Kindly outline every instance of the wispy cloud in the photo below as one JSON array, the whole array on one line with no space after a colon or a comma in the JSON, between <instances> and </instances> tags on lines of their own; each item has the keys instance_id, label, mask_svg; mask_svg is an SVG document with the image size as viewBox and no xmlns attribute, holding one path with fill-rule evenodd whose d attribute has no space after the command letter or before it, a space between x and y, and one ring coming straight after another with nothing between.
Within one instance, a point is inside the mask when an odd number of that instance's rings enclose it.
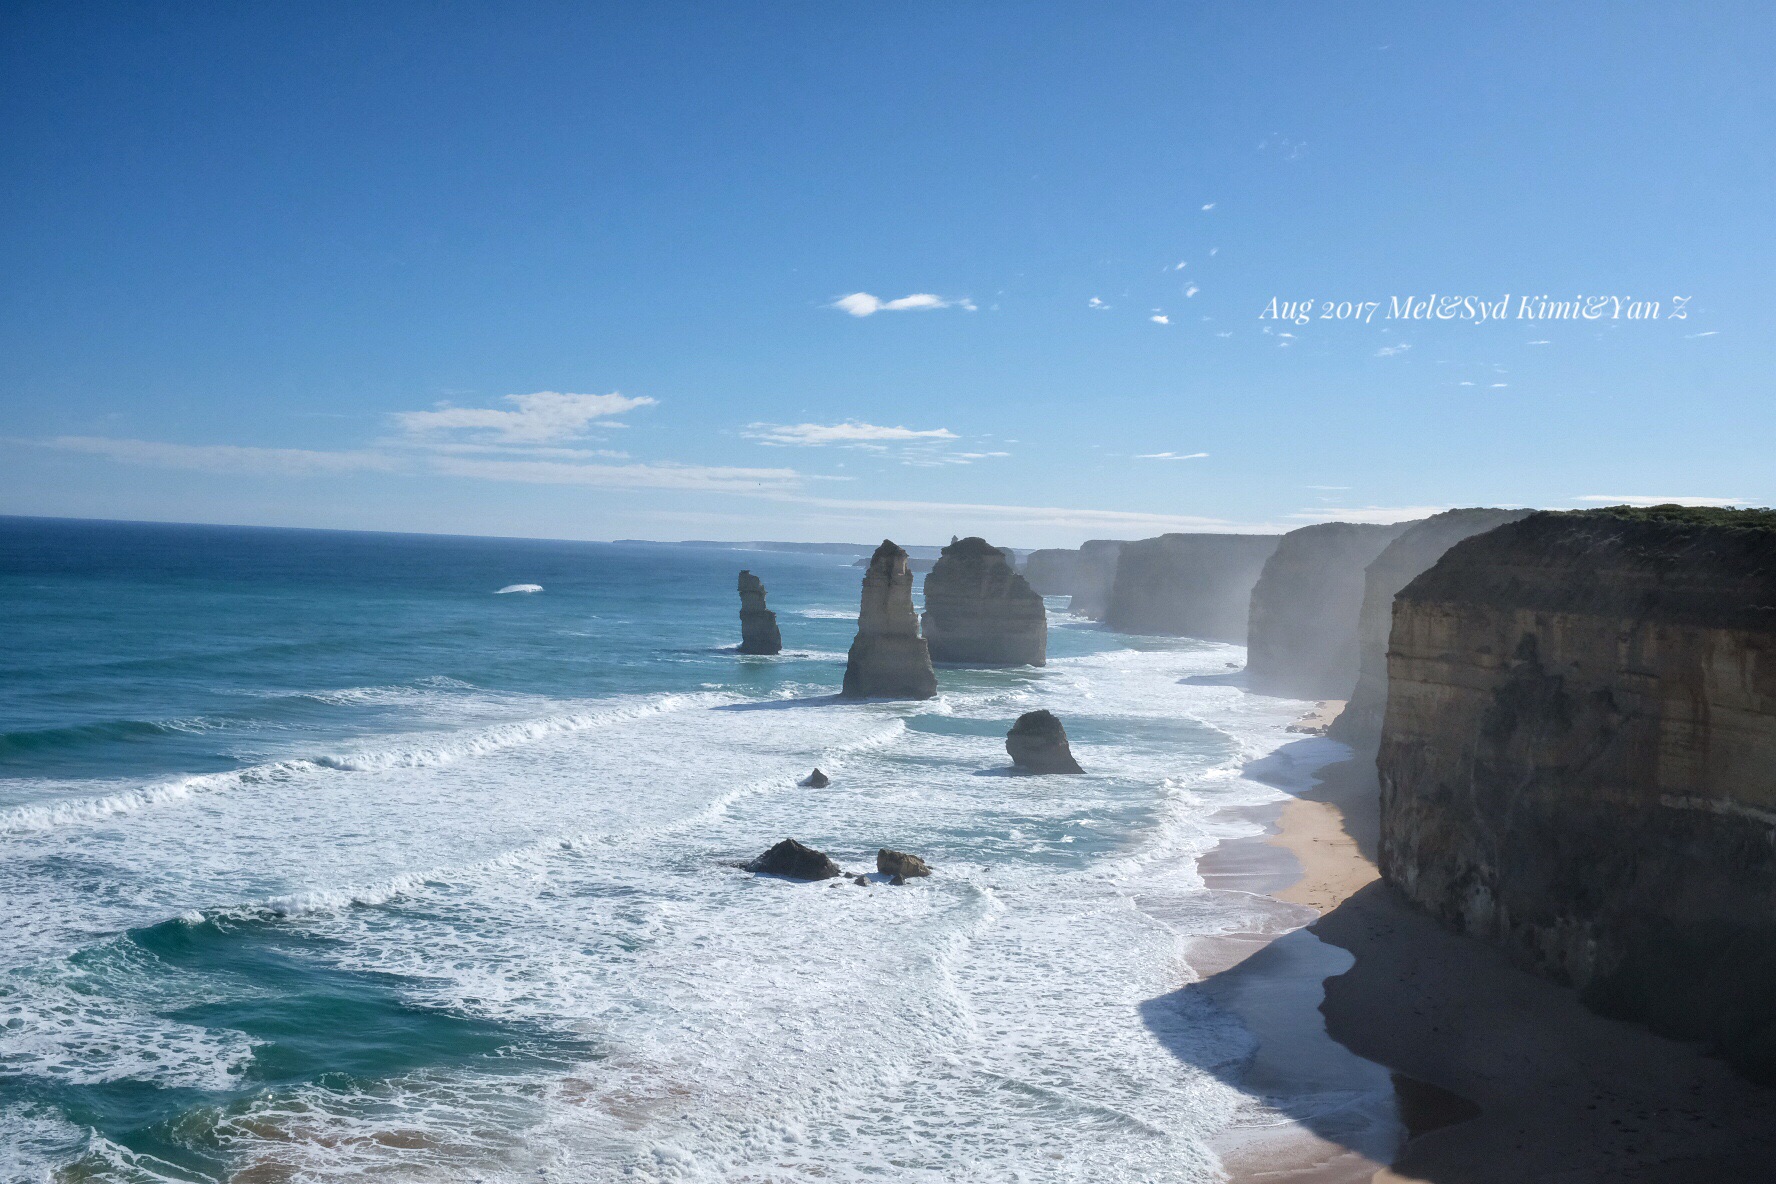
<instances>
[{"instance_id":1,"label":"wispy cloud","mask_svg":"<svg viewBox=\"0 0 1776 1184\"><path fill-rule=\"evenodd\" d=\"M1150 454L1136 454L1135 459L1172 460L1189 460L1206 458L1210 455L1205 452L1199 452L1188 454L1181 454L1170 451L1163 451Z\"/></svg>"},{"instance_id":2,"label":"wispy cloud","mask_svg":"<svg viewBox=\"0 0 1776 1184\"><path fill-rule=\"evenodd\" d=\"M809 423L788 425L764 423L750 423L742 434L761 443L778 446L819 446L870 443L955 440L960 437L946 428L912 429L904 427L889 427L854 421L828 425Z\"/></svg>"},{"instance_id":3,"label":"wispy cloud","mask_svg":"<svg viewBox=\"0 0 1776 1184\"><path fill-rule=\"evenodd\" d=\"M1710 330L1691 334L1684 335L1686 339L1694 339L1710 337L1718 334L1719 331Z\"/></svg>"},{"instance_id":4,"label":"wispy cloud","mask_svg":"<svg viewBox=\"0 0 1776 1184\"><path fill-rule=\"evenodd\" d=\"M1170 321L1168 316L1161 314L1157 314L1149 317L1150 322L1162 325L1169 325Z\"/></svg>"},{"instance_id":5,"label":"wispy cloud","mask_svg":"<svg viewBox=\"0 0 1776 1184\"><path fill-rule=\"evenodd\" d=\"M928 293L917 293L899 298L886 300L866 292L857 292L836 299L830 307L839 309L855 317L867 317L879 312L933 310L954 307L976 312L977 307L970 298L946 298Z\"/></svg>"},{"instance_id":6,"label":"wispy cloud","mask_svg":"<svg viewBox=\"0 0 1776 1184\"><path fill-rule=\"evenodd\" d=\"M1394 524L1424 518L1451 508L1445 505L1428 506L1382 507L1326 507L1299 511L1287 515L1289 519L1315 522L1339 521L1366 524Z\"/></svg>"},{"instance_id":7,"label":"wispy cloud","mask_svg":"<svg viewBox=\"0 0 1776 1184\"><path fill-rule=\"evenodd\" d=\"M540 444L582 437L594 421L608 419L634 409L657 404L651 397L631 397L618 394L579 394L545 391L505 396L502 402L512 405L512 409L458 407L442 404L433 410L395 413L395 420L407 433L426 435L466 431L500 442Z\"/></svg>"},{"instance_id":8,"label":"wispy cloud","mask_svg":"<svg viewBox=\"0 0 1776 1184\"><path fill-rule=\"evenodd\" d=\"M332 451L228 445L189 445L136 439L82 436L62 436L38 442L43 446L59 450L101 456L121 462L157 467L221 473L254 473L284 475L299 475L375 471L396 471L403 467L399 458L373 451L357 450Z\"/></svg>"},{"instance_id":9,"label":"wispy cloud","mask_svg":"<svg viewBox=\"0 0 1776 1184\"><path fill-rule=\"evenodd\" d=\"M1671 504L1696 507L1728 507L1747 504L1747 499L1740 497L1716 497L1685 495L1584 495L1572 500L1579 502L1614 505L1650 506Z\"/></svg>"},{"instance_id":10,"label":"wispy cloud","mask_svg":"<svg viewBox=\"0 0 1776 1184\"><path fill-rule=\"evenodd\" d=\"M1377 350L1373 356L1378 357L1393 357L1408 351L1412 348L1409 343L1399 343L1392 345L1385 346Z\"/></svg>"},{"instance_id":11,"label":"wispy cloud","mask_svg":"<svg viewBox=\"0 0 1776 1184\"><path fill-rule=\"evenodd\" d=\"M428 466L435 472L451 476L531 484L745 493L792 488L800 483L803 477L792 469L664 464L576 464L557 461L514 459L483 459L444 455L432 458Z\"/></svg>"}]
</instances>

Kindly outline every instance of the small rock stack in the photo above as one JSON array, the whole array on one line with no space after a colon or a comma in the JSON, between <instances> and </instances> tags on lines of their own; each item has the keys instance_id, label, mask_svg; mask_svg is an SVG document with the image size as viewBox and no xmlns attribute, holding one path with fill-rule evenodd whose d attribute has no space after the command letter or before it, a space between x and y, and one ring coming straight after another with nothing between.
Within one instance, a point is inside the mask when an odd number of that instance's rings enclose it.
<instances>
[{"instance_id":1,"label":"small rock stack","mask_svg":"<svg viewBox=\"0 0 1776 1184\"><path fill-rule=\"evenodd\" d=\"M740 612L742 638L739 653L761 655L776 655L782 650L782 641L774 612L766 608L766 589L760 580L747 569L739 572L738 589L741 603Z\"/></svg>"}]
</instances>

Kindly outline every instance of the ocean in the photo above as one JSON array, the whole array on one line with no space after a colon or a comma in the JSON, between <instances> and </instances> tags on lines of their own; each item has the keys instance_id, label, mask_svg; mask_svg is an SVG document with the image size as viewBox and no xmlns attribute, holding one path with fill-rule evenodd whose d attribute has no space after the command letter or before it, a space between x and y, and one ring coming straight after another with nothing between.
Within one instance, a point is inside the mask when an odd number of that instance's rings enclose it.
<instances>
[{"instance_id":1,"label":"ocean","mask_svg":"<svg viewBox=\"0 0 1776 1184\"><path fill-rule=\"evenodd\" d=\"M1244 768L1284 744L1304 705L1227 686L1240 647L1116 634L1051 606L1050 663L1044 670L940 670L940 698L923 703L836 702L862 576L849 557L665 545L556 542L9 518L0 531L0 1179L59 1181L1213 1181L1220 1171L1210 1143L1254 1107L1228 1072L1253 1050L1239 1019L1186 992L1191 940L1273 923L1261 899L1204 889L1195 858L1222 839L1258 831L1242 811L1282 797ZM871 871L881 845L921 854L936 874L908 886L796 883L748 874L737 865L788 835L825 850L849 871ZM1011 776L1002 738L1016 715L1043 706L1062 716L1087 776ZM737 571L763 578L788 648L776 658L738 656ZM796 785L816 765L833 778L824 790Z\"/></svg>"}]
</instances>

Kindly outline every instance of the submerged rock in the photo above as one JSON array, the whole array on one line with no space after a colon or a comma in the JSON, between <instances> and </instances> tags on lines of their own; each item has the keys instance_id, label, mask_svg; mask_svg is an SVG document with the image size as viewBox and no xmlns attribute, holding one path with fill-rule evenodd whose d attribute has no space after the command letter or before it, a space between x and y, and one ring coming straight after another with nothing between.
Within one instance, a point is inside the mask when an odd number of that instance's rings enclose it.
<instances>
[{"instance_id":1,"label":"submerged rock","mask_svg":"<svg viewBox=\"0 0 1776 1184\"><path fill-rule=\"evenodd\" d=\"M1016 720L1006 739L1006 748L1016 767L1035 773L1080 774L1083 770L1072 755L1063 723L1052 712L1042 709L1023 714Z\"/></svg>"},{"instance_id":2,"label":"submerged rock","mask_svg":"<svg viewBox=\"0 0 1776 1184\"><path fill-rule=\"evenodd\" d=\"M782 650L782 641L775 613L766 607L766 589L760 580L747 569L739 572L738 589L741 603L740 614L742 637L739 652L747 654L774 655Z\"/></svg>"},{"instance_id":3,"label":"submerged rock","mask_svg":"<svg viewBox=\"0 0 1776 1184\"><path fill-rule=\"evenodd\" d=\"M924 585L923 631L933 661L985 666L1046 665L1046 613L1042 599L1012 567L1002 550L977 537L967 537L946 546Z\"/></svg>"},{"instance_id":4,"label":"submerged rock","mask_svg":"<svg viewBox=\"0 0 1776 1184\"><path fill-rule=\"evenodd\" d=\"M798 785L803 787L822 788L829 786L830 780L817 766L809 776L799 781Z\"/></svg>"},{"instance_id":5,"label":"submerged rock","mask_svg":"<svg viewBox=\"0 0 1776 1184\"><path fill-rule=\"evenodd\" d=\"M919 632L919 622L912 603L912 577L905 550L886 539L873 555L863 581L858 631L849 651L841 694L847 698L886 698L929 699L936 695L936 677L927 643Z\"/></svg>"},{"instance_id":6,"label":"submerged rock","mask_svg":"<svg viewBox=\"0 0 1776 1184\"><path fill-rule=\"evenodd\" d=\"M921 857L891 849L883 848L878 851L876 863L878 873L899 878L912 878L929 876L932 870Z\"/></svg>"},{"instance_id":7,"label":"submerged rock","mask_svg":"<svg viewBox=\"0 0 1776 1184\"><path fill-rule=\"evenodd\" d=\"M1380 746L1380 871L1404 896L1458 930L1499 943L1529 967L1579 988L1581 1000L1609 1016L1642 1021L1678 1039L1706 1039L1755 1079L1776 1085L1776 845L1776 512L1661 507L1560 513L1540 512L1458 542L1400 591L1393 605L1384 729Z\"/></svg>"},{"instance_id":8,"label":"submerged rock","mask_svg":"<svg viewBox=\"0 0 1776 1184\"><path fill-rule=\"evenodd\" d=\"M826 855L793 839L784 839L746 865L746 869L756 873L776 875L799 880L816 881L841 876L843 870Z\"/></svg>"}]
</instances>

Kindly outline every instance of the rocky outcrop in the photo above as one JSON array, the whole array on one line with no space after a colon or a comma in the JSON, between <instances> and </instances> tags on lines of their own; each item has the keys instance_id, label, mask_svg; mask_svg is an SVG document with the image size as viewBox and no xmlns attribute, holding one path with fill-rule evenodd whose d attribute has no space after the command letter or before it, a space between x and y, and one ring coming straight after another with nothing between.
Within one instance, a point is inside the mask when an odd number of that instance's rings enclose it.
<instances>
[{"instance_id":1,"label":"rocky outcrop","mask_svg":"<svg viewBox=\"0 0 1776 1184\"><path fill-rule=\"evenodd\" d=\"M776 875L798 880L815 881L837 877L843 874L842 869L826 855L793 839L784 839L746 865L746 870L762 874Z\"/></svg>"},{"instance_id":2,"label":"rocky outcrop","mask_svg":"<svg viewBox=\"0 0 1776 1184\"><path fill-rule=\"evenodd\" d=\"M766 607L766 590L761 581L748 570L739 572L738 589L741 603L740 614L742 637L738 652L746 654L773 655L782 651L782 641L775 614Z\"/></svg>"},{"instance_id":3,"label":"rocky outcrop","mask_svg":"<svg viewBox=\"0 0 1776 1184\"><path fill-rule=\"evenodd\" d=\"M877 871L881 874L903 879L929 876L932 870L923 859L917 856L887 848L883 848L878 851L877 860Z\"/></svg>"},{"instance_id":4,"label":"rocky outcrop","mask_svg":"<svg viewBox=\"0 0 1776 1184\"><path fill-rule=\"evenodd\" d=\"M1008 733L1005 744L1014 766L1027 772L1043 774L1078 774L1084 772L1072 754L1063 723L1051 711L1040 709L1020 715Z\"/></svg>"},{"instance_id":5,"label":"rocky outcrop","mask_svg":"<svg viewBox=\"0 0 1776 1184\"><path fill-rule=\"evenodd\" d=\"M1124 545L1103 619L1112 628L1125 632L1176 635L1238 643L1246 641L1250 595L1266 562L1278 547L1280 535L1169 534Z\"/></svg>"},{"instance_id":6,"label":"rocky outcrop","mask_svg":"<svg viewBox=\"0 0 1776 1184\"><path fill-rule=\"evenodd\" d=\"M1750 1075L1776 1081L1776 513L1661 508L1533 514L1457 544L1397 595L1390 644L1388 701L1378 761L1382 796L1381 871L1408 897L1458 929L1501 943L1526 965L1577 986L1593 1008L1685 1038L1709 1040Z\"/></svg>"},{"instance_id":7,"label":"rocky outcrop","mask_svg":"<svg viewBox=\"0 0 1776 1184\"><path fill-rule=\"evenodd\" d=\"M800 787L825 788L830 785L830 779L816 766L810 775L797 783Z\"/></svg>"},{"instance_id":8,"label":"rocky outcrop","mask_svg":"<svg viewBox=\"0 0 1776 1184\"><path fill-rule=\"evenodd\" d=\"M858 631L850 648L841 693L846 698L894 698L927 699L936 695L935 673L925 639L919 634L919 622L912 603L913 578L905 551L886 539L873 555L863 581Z\"/></svg>"},{"instance_id":9,"label":"rocky outcrop","mask_svg":"<svg viewBox=\"0 0 1776 1184\"><path fill-rule=\"evenodd\" d=\"M1247 688L1256 693L1303 699L1344 698L1355 684L1359 663L1359 626L1367 566L1411 524L1376 525L1335 522L1312 525L1283 535L1249 595Z\"/></svg>"},{"instance_id":10,"label":"rocky outcrop","mask_svg":"<svg viewBox=\"0 0 1776 1184\"><path fill-rule=\"evenodd\" d=\"M1022 574L1031 587L1040 595L1074 595L1082 556L1078 550L1052 548L1034 550L1027 556Z\"/></svg>"},{"instance_id":11,"label":"rocky outcrop","mask_svg":"<svg viewBox=\"0 0 1776 1184\"><path fill-rule=\"evenodd\" d=\"M1068 611L1073 615L1096 620L1103 619L1109 603L1121 553L1127 544L1120 540L1090 540L1081 545Z\"/></svg>"},{"instance_id":12,"label":"rocky outcrop","mask_svg":"<svg viewBox=\"0 0 1776 1184\"><path fill-rule=\"evenodd\" d=\"M1461 540L1523 518L1532 511L1482 508L1448 510L1416 523L1391 542L1367 568L1358 626L1359 670L1353 689L1331 695L1349 700L1328 731L1331 736L1360 749L1372 750L1379 741L1387 699L1387 651L1395 597L1408 583L1440 559L1444 552Z\"/></svg>"},{"instance_id":13,"label":"rocky outcrop","mask_svg":"<svg viewBox=\"0 0 1776 1184\"><path fill-rule=\"evenodd\" d=\"M947 545L924 584L923 632L933 661L978 666L1046 665L1046 614L1042 598L1007 563L1003 551L974 536Z\"/></svg>"}]
</instances>

